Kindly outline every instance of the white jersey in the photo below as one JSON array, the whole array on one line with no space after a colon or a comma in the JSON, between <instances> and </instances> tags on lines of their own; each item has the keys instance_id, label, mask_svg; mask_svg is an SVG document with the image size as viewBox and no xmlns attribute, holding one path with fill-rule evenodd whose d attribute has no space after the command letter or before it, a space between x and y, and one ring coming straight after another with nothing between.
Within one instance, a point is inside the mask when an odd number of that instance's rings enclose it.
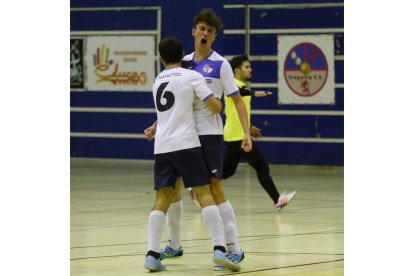
<instances>
[{"instance_id":1,"label":"white jersey","mask_svg":"<svg viewBox=\"0 0 414 276\"><path fill-rule=\"evenodd\" d=\"M204 101L213 96L213 94L208 88L203 77L197 72L179 67L165 70L158 75L153 86L153 97L157 112L158 121L155 139L154 153L157 154L176 151L201 146L196 129L193 111L193 104L196 97Z\"/></svg>"},{"instance_id":2,"label":"white jersey","mask_svg":"<svg viewBox=\"0 0 414 276\"><path fill-rule=\"evenodd\" d=\"M207 83L208 87L214 94L215 98L222 99L223 93L229 96L239 92L237 85L235 84L233 72L228 61L213 50L212 53L201 61L197 62L194 59L194 52L184 57L182 61L182 67L196 71L203 75ZM197 131L199 135L223 135L223 123L220 114L209 114L209 110L206 104L200 99L196 99L194 106L194 113Z\"/></svg>"}]
</instances>

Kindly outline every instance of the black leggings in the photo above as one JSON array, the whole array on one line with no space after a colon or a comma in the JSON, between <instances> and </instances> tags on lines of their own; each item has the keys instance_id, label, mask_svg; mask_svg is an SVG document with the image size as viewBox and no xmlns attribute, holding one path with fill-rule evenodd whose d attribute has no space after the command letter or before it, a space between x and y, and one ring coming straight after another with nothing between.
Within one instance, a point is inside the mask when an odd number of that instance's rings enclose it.
<instances>
[{"instance_id":1,"label":"black leggings","mask_svg":"<svg viewBox=\"0 0 414 276\"><path fill-rule=\"evenodd\" d=\"M233 141L231 142L226 142L227 147L224 159L223 166L223 178L226 179L232 176L236 171L239 162L241 158L245 159L256 171L257 176L260 184L270 197L276 204L279 198L279 193L269 173L269 165L263 158L256 143L252 140L252 150L249 152L245 152L241 147L241 141Z\"/></svg>"}]
</instances>

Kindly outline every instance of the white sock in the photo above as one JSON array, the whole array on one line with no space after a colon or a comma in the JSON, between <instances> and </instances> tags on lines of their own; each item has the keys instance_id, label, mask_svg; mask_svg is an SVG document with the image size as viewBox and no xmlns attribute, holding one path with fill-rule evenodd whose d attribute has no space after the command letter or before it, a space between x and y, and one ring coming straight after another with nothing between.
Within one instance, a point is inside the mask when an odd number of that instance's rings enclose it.
<instances>
[{"instance_id":1,"label":"white sock","mask_svg":"<svg viewBox=\"0 0 414 276\"><path fill-rule=\"evenodd\" d=\"M177 249L181 246L181 228L183 213L183 201L181 200L179 201L171 204L167 212L166 218L167 230L167 236L170 248Z\"/></svg>"},{"instance_id":2,"label":"white sock","mask_svg":"<svg viewBox=\"0 0 414 276\"><path fill-rule=\"evenodd\" d=\"M161 251L160 250L160 246L163 229L163 228L165 221L165 213L161 211L157 210L153 210L150 214L148 220L148 251L151 250L157 252Z\"/></svg>"},{"instance_id":3,"label":"white sock","mask_svg":"<svg viewBox=\"0 0 414 276\"><path fill-rule=\"evenodd\" d=\"M214 246L224 246L225 243L224 238L224 230L222 218L220 216L219 211L216 205L211 205L213 206L208 206L202 209L202 211L203 219L209 230L212 237L212 239Z\"/></svg>"},{"instance_id":4,"label":"white sock","mask_svg":"<svg viewBox=\"0 0 414 276\"><path fill-rule=\"evenodd\" d=\"M218 209L219 209L220 215L223 221L225 233L226 244L227 250L234 254L239 254L240 252L240 246L238 241L237 228L235 216L233 208L229 201L224 202L224 203L217 205Z\"/></svg>"}]
</instances>

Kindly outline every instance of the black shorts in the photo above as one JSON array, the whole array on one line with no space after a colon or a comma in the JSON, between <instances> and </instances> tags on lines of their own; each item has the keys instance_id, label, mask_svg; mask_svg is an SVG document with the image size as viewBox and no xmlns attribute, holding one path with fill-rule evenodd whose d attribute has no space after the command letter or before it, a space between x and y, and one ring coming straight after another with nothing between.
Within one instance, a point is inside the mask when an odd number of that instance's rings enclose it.
<instances>
[{"instance_id":1,"label":"black shorts","mask_svg":"<svg viewBox=\"0 0 414 276\"><path fill-rule=\"evenodd\" d=\"M223 179L223 157L224 141L222 135L200 135L199 137L202 148L204 159L207 166L208 171L211 177L214 177L219 179Z\"/></svg>"},{"instance_id":2,"label":"black shorts","mask_svg":"<svg viewBox=\"0 0 414 276\"><path fill-rule=\"evenodd\" d=\"M157 190L163 187L173 186L178 176L183 178L184 185L186 188L210 184L210 177L205 163L203 157L202 151L200 147L192 148L167 153L155 154L154 175L154 190Z\"/></svg>"}]
</instances>

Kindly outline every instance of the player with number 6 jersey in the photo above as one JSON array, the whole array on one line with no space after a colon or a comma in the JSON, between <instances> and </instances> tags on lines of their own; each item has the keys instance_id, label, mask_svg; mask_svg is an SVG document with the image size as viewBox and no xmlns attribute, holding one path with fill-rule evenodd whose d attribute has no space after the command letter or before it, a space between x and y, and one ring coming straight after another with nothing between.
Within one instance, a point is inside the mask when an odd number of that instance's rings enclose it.
<instances>
[{"instance_id":1,"label":"player with number 6 jersey","mask_svg":"<svg viewBox=\"0 0 414 276\"><path fill-rule=\"evenodd\" d=\"M204 102L214 95L208 88L202 75L192 70L177 67L165 70L158 75L153 86L153 95L157 110L158 123L155 142L154 154L169 152L201 146L196 129L193 111L193 103L197 96ZM208 108L209 113L205 116L215 116ZM176 102L175 97L181 99Z\"/></svg>"}]
</instances>

